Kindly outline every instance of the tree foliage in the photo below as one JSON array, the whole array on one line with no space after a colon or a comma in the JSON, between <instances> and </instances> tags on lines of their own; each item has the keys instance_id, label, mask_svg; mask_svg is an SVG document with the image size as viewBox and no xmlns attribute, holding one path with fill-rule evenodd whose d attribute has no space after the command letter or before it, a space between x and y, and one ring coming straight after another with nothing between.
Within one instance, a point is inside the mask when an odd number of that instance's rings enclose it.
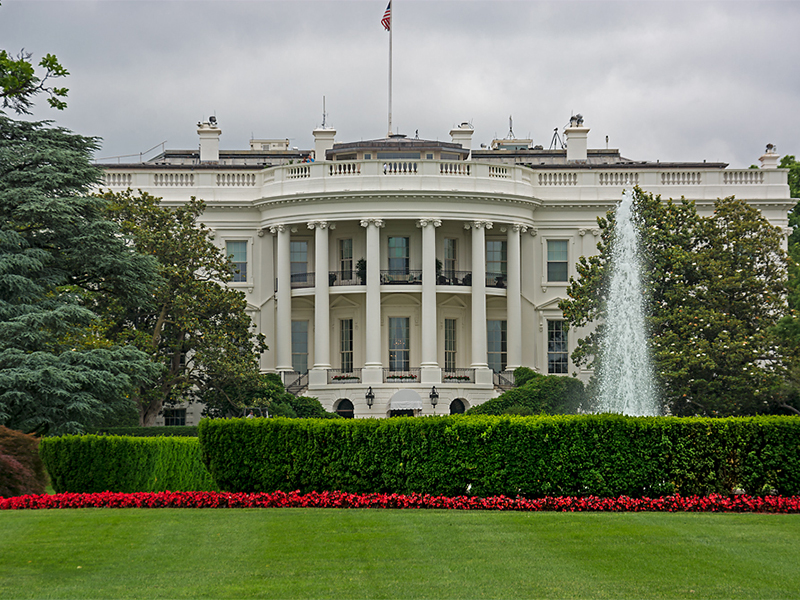
<instances>
[{"instance_id":1,"label":"tree foliage","mask_svg":"<svg viewBox=\"0 0 800 600\"><path fill-rule=\"evenodd\" d=\"M138 254L120 237L118 227L105 217L106 200L86 194L101 173L89 163L98 141L43 123L17 122L0 115L0 423L19 430L57 433L78 432L107 415L126 409L131 401L127 396L133 386L153 377L157 370L144 354L131 347L109 343L97 335L98 322L93 306L85 301L86 297L103 295L126 307L149 303L150 287L157 277L153 260Z\"/></svg>"},{"instance_id":2,"label":"tree foliage","mask_svg":"<svg viewBox=\"0 0 800 600\"><path fill-rule=\"evenodd\" d=\"M786 311L786 258L781 246L781 233L748 204L732 197L715 201L713 215L700 217L691 201L666 201L635 188L634 200L645 257L645 287L648 291L650 346L664 407L670 414L718 416L769 413L785 403L778 392L784 372L782 356L772 329ZM572 359L578 364L592 365L602 358L601 340L605 310L609 256L614 240L614 215L613 211L598 220L602 232L598 256L581 257L577 267L580 279L571 281L568 291L569 299L559 303L566 320L572 328L598 322L596 330L580 341Z\"/></svg>"},{"instance_id":3,"label":"tree foliage","mask_svg":"<svg viewBox=\"0 0 800 600\"><path fill-rule=\"evenodd\" d=\"M42 76L37 75L35 67L31 61L32 53L27 52L23 49L14 57L4 50L0 50L0 96L3 108L9 108L19 114L29 114L35 96L43 92L49 95L48 102L51 107L62 111L67 106L65 100L68 92L68 88L47 85L48 80L64 77L70 74L60 63L55 55L47 54L39 61L38 66L45 71Z\"/></svg>"},{"instance_id":4,"label":"tree foliage","mask_svg":"<svg viewBox=\"0 0 800 600\"><path fill-rule=\"evenodd\" d=\"M263 336L254 333L244 294L223 284L231 280L234 269L226 254L213 243L211 231L198 221L205 208L204 202L193 198L187 203L173 209L162 207L159 199L146 193L135 194L130 190L120 193L107 193L102 197L108 204L108 214L138 251L157 260L162 279L149 304L124 307L112 298L100 297L106 322L104 337L116 343L130 343L149 355L152 360L163 366L161 375L154 383L140 386L133 397L139 407L140 425L151 425L164 405L186 400L207 400L215 406L243 407L245 398L240 390L247 390L259 376L258 357L266 348Z\"/></svg>"}]
</instances>

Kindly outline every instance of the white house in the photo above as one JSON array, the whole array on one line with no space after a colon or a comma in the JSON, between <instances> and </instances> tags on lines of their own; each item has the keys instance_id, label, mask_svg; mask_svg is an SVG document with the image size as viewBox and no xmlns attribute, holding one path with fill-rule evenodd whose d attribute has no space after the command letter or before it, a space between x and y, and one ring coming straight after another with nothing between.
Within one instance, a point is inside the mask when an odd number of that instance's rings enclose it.
<instances>
[{"instance_id":1,"label":"white house","mask_svg":"<svg viewBox=\"0 0 800 600\"><path fill-rule=\"evenodd\" d=\"M512 380L510 372L522 364L543 373L586 376L569 358L581 331L565 332L559 307L578 257L595 253L600 232L595 221L619 201L623 190L636 185L664 197L693 199L701 212L708 211L716 198L735 195L748 201L788 234L787 213L796 201L790 198L786 171L777 168L778 156L770 146L761 158L761 169L732 170L722 163L664 163L627 160L617 150L587 149L588 129L578 115L564 131L565 148L545 149L526 140L495 140L489 148L472 149L473 128L465 123L451 130L451 143L400 136L349 143L335 143L335 129L317 128L314 151L290 150L288 140L251 140L249 150L220 151L221 130L214 120L198 124L199 149L166 152L145 163L104 165L106 189L140 189L163 198L164 205L178 205L194 195L209 204L203 220L240 269L232 286L245 292L255 327L266 336L269 350L260 357L263 372L280 372L291 390L317 397L327 409L358 417L455 413L495 397ZM169 412L167 423L182 422L184 412ZM188 408L187 424L199 418L199 408Z\"/></svg>"}]
</instances>

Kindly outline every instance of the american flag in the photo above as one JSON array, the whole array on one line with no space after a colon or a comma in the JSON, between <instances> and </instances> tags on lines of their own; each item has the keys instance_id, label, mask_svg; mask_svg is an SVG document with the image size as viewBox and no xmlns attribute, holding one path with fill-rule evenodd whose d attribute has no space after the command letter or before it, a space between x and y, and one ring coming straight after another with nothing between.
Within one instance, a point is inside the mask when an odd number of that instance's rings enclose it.
<instances>
[{"instance_id":1,"label":"american flag","mask_svg":"<svg viewBox=\"0 0 800 600\"><path fill-rule=\"evenodd\" d=\"M390 31L391 27L391 0L390 0L388 4L385 12L381 20L381 24L384 26L385 30Z\"/></svg>"}]
</instances>

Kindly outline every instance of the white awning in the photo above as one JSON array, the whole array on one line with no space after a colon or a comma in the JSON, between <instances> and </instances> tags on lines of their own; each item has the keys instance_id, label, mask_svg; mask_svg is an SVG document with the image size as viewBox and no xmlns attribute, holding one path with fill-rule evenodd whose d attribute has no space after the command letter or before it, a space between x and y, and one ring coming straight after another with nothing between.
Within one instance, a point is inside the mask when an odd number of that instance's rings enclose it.
<instances>
[{"instance_id":1,"label":"white awning","mask_svg":"<svg viewBox=\"0 0 800 600\"><path fill-rule=\"evenodd\" d=\"M390 400L389 406L390 410L421 410L423 406L421 397L419 395L416 391L409 389L404 389L395 393Z\"/></svg>"}]
</instances>

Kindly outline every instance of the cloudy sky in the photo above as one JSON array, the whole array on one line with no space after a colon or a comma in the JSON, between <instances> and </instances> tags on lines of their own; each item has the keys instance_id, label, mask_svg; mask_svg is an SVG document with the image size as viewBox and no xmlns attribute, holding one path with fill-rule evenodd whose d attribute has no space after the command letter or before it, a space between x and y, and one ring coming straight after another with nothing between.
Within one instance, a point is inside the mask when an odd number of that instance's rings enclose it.
<instances>
[{"instance_id":1,"label":"cloudy sky","mask_svg":"<svg viewBox=\"0 0 800 600\"><path fill-rule=\"evenodd\" d=\"M796 63L800 54L800 1L665 2L476 0L472 1L394 0L394 130L424 138L449 140L449 128L465 120L475 126L474 146L507 135L510 114L515 134L548 147L555 127L562 131L571 114L582 113L590 129L589 147L618 147L623 155L636 160L689 161L723 161L740 168L756 163L767 142L776 144L780 153L800 155L800 79ZM312 148L312 129L322 122L322 96L327 98L328 124L338 129L337 142L384 137L387 129L388 34L379 24L388 0L261 1L146 0L3 0L0 9L0 47L14 53L25 47L37 59L54 52L69 71L69 107L63 113L49 109L40 97L33 118L49 118L80 133L104 138L99 158L143 152L165 141L168 148L196 148L196 123L214 113L223 131L221 146L226 149L246 149L250 138L290 138L293 146Z\"/></svg>"}]
</instances>

